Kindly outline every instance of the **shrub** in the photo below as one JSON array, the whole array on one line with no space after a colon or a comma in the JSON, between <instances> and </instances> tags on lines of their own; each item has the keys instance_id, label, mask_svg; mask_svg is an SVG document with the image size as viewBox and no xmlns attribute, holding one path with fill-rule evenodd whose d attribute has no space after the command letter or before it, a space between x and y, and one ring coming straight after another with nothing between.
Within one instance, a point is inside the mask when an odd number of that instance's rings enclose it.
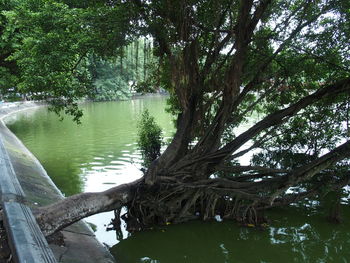
<instances>
[{"instance_id":1,"label":"shrub","mask_svg":"<svg viewBox=\"0 0 350 263\"><path fill-rule=\"evenodd\" d=\"M154 117L150 115L148 110L145 110L142 114L141 118L138 123L138 140L137 142L142 154L143 162L143 166L147 168L152 162L160 156L160 152L162 141L162 131L159 125L155 122Z\"/></svg>"}]
</instances>

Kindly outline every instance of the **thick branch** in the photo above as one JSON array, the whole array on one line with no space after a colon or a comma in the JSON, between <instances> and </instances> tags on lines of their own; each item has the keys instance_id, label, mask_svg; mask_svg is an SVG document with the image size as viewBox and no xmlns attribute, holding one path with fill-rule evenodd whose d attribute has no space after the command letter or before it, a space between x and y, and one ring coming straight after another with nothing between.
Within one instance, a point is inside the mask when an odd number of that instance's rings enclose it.
<instances>
[{"instance_id":1,"label":"thick branch","mask_svg":"<svg viewBox=\"0 0 350 263\"><path fill-rule=\"evenodd\" d=\"M292 180L297 183L303 180L307 179L311 177L320 171L334 164L335 163L340 161L350 156L350 141L347 141L347 142L339 146L330 152L315 160L308 164L301 167L297 169L289 176L291 181Z\"/></svg>"},{"instance_id":2,"label":"thick branch","mask_svg":"<svg viewBox=\"0 0 350 263\"><path fill-rule=\"evenodd\" d=\"M272 204L275 199L281 194L285 192L288 188L301 182L308 180L321 171L342 160L350 156L350 141L349 141L339 146L330 152L315 160L309 163L298 168L292 172L282 177L277 179L280 183L280 185L276 191L269 197L268 203ZM267 179L264 183L263 181L262 184L266 183ZM275 179L271 179L270 182L274 180Z\"/></svg>"},{"instance_id":3,"label":"thick branch","mask_svg":"<svg viewBox=\"0 0 350 263\"><path fill-rule=\"evenodd\" d=\"M350 80L349 78L321 88L312 94L303 98L294 104L284 109L275 112L269 115L249 129L238 136L233 140L220 149L210 154L193 156L187 158L172 166L170 171L175 173L180 170L195 164L197 168L201 164L211 164L211 170L206 170L209 175L216 169L215 165L219 165L223 161L231 157L234 152L247 142L264 130L282 123L288 118L295 115L301 110L314 103L326 97L332 97L350 90Z\"/></svg>"},{"instance_id":4,"label":"thick branch","mask_svg":"<svg viewBox=\"0 0 350 263\"><path fill-rule=\"evenodd\" d=\"M258 166L228 166L220 165L217 169L224 172L228 172L235 173L253 171L257 171L271 173L284 173L288 172L288 170L282 169L275 169L266 167Z\"/></svg>"},{"instance_id":5,"label":"thick branch","mask_svg":"<svg viewBox=\"0 0 350 263\"><path fill-rule=\"evenodd\" d=\"M286 39L282 40L282 42L278 47L273 53L273 54L265 59L257 69L255 75L249 83L245 85L244 89L243 90L236 99L233 103L233 109L236 109L244 99L247 94L252 90L254 89L256 85L260 82L259 77L264 73L268 66L287 45L290 44L293 39L305 28L317 20L327 9L323 10L312 17L307 19L306 21L300 20L299 24L296 27L290 34ZM306 4L305 9L307 6Z\"/></svg>"},{"instance_id":6,"label":"thick branch","mask_svg":"<svg viewBox=\"0 0 350 263\"><path fill-rule=\"evenodd\" d=\"M325 97L330 96L334 96L340 93L350 90L350 79L346 79L325 87L318 90L312 94L305 97L296 103L284 109L278 111L269 115L252 127L245 132L240 135L234 140L215 153L214 153L208 158L226 158L249 140L259 133L263 130L268 128L279 124L284 121L284 118L293 116L298 112L304 108L315 102L320 100Z\"/></svg>"},{"instance_id":7,"label":"thick branch","mask_svg":"<svg viewBox=\"0 0 350 263\"><path fill-rule=\"evenodd\" d=\"M288 205L295 202L305 199L305 198L313 196L319 193L319 189L324 185L323 181L322 183L316 185L315 187L308 191L299 193L289 194L279 198L276 198L272 205L267 206L263 206L260 208L267 208L281 206ZM329 192L330 191L332 191L340 189L346 185L350 184L350 174L348 173L346 177L339 180L334 183L330 184L327 184Z\"/></svg>"},{"instance_id":8,"label":"thick branch","mask_svg":"<svg viewBox=\"0 0 350 263\"><path fill-rule=\"evenodd\" d=\"M258 22L269 4L271 0L263 1L255 12L253 18L251 18L250 13L254 2L250 0L241 1L241 6L235 29L235 39L234 48L236 51L232 59L231 64L225 74L225 83L223 91L223 100L217 113L214 120L206 132L206 133L198 143L195 150L203 154L218 149L221 136L224 131L227 121L230 117L233 109L233 103L238 95L242 81L243 68L249 43L251 42L251 38ZM229 35L225 36L229 38Z\"/></svg>"},{"instance_id":9,"label":"thick branch","mask_svg":"<svg viewBox=\"0 0 350 263\"><path fill-rule=\"evenodd\" d=\"M256 84L260 83L259 79L262 73L266 70L268 66L285 47L300 31L315 21L326 9L320 12L303 23L301 19L300 23L297 26L275 51L270 57L269 57L259 66L256 74L251 81L247 84L239 95L233 98L230 97L225 94L224 98L229 98L230 107L221 106L211 126L207 130L205 134L197 145L198 147L203 148L202 145L207 144L214 138L220 137L220 132L222 132L224 127L223 123L227 115L238 107L248 93L253 90ZM240 23L236 26L237 28L244 27L237 32L237 40L234 47L238 50L235 59L233 60L236 64L239 59L239 48L245 40L247 40L247 46L250 40L251 35L261 17L271 1L262 1L262 2L255 12L253 18L249 19L247 16L246 11L240 11L243 13L238 21L245 19L250 21L247 30L245 24L241 25ZM236 72L240 72L234 67L228 75L235 76ZM243 10L248 8L252 2L247 1ZM208 148L214 148L209 143ZM239 32L243 30L244 34ZM225 104L225 100L223 100L223 104ZM246 39L242 37L245 35Z\"/></svg>"},{"instance_id":10,"label":"thick branch","mask_svg":"<svg viewBox=\"0 0 350 263\"><path fill-rule=\"evenodd\" d=\"M83 193L71 196L51 205L39 209L35 215L37 221L41 229L45 236L50 235L75 222L85 217L99 213L113 210L121 207L132 200L134 191L141 181L142 178L131 183L118 186L107 190L103 192L93 193Z\"/></svg>"}]
</instances>

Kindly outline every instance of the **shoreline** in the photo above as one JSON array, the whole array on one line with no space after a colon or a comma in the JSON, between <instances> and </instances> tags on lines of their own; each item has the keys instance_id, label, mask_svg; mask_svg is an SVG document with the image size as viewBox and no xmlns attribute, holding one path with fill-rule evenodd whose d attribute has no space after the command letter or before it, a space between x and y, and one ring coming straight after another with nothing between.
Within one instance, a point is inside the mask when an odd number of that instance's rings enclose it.
<instances>
[{"instance_id":1,"label":"shoreline","mask_svg":"<svg viewBox=\"0 0 350 263\"><path fill-rule=\"evenodd\" d=\"M4 145L9 155L17 177L25 193L28 205L34 212L36 207L44 206L55 202L64 198L64 196L50 178L41 164L37 159L11 131L7 128L5 119L20 112L47 105L39 102L16 102L12 103L0 103L0 135L4 143ZM111 263L116 261L106 247L97 240L93 232L85 221L80 221L60 231L63 243L56 244L49 241L50 246L58 262L66 263L70 262L83 263Z\"/></svg>"}]
</instances>

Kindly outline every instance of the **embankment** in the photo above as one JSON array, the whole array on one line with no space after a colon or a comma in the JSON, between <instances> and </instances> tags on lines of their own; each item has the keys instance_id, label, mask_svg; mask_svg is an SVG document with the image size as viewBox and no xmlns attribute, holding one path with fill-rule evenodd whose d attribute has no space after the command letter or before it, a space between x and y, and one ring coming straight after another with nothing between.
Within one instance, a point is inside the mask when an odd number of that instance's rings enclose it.
<instances>
[{"instance_id":1,"label":"embankment","mask_svg":"<svg viewBox=\"0 0 350 263\"><path fill-rule=\"evenodd\" d=\"M44 104L32 102L23 102L21 103L0 103L0 134L10 158L17 177L23 189L26 196L26 203L34 210L38 207L47 205L55 202L60 199L65 198L49 177L40 163L35 157L11 131L5 126L6 119L21 111L25 111L34 110ZM61 241L63 237L63 242L57 242L57 238L50 242L51 247L58 262L69 263L111 263L115 261L107 249L102 244L98 242L89 226L84 221L80 221L64 229L61 233Z\"/></svg>"}]
</instances>

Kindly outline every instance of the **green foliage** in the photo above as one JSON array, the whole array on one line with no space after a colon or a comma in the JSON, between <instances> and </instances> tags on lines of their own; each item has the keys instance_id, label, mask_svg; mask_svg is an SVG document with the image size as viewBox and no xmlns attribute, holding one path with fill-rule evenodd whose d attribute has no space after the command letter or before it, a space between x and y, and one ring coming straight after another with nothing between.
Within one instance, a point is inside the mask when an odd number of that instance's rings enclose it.
<instances>
[{"instance_id":1,"label":"green foliage","mask_svg":"<svg viewBox=\"0 0 350 263\"><path fill-rule=\"evenodd\" d=\"M95 101L103 101L124 100L129 99L131 95L129 91L129 86L119 78L113 79L115 78L110 78L108 79L100 79L95 81L94 83L95 89L95 93L90 97Z\"/></svg>"},{"instance_id":2,"label":"green foliage","mask_svg":"<svg viewBox=\"0 0 350 263\"><path fill-rule=\"evenodd\" d=\"M67 112L74 115L78 119L81 113L76 104L77 100L91 95L93 91L93 80L88 68L86 57L90 52L105 56L117 54L119 47L123 45L129 40L125 37L129 31L129 21L124 19L131 14L131 9L122 9L118 6L111 6L95 3L91 6L81 6L77 3L70 2L68 5L61 1L46 0L30 1L12 1L4 8L0 18L0 26L2 33L0 41L1 46L7 46L6 59L7 67L3 68L0 61L0 71L5 72L0 78L0 84L6 83L6 87L17 86L20 92L28 94L35 99L44 99L50 101L54 111L59 112L63 109ZM17 72L12 71L9 63L14 64L18 68ZM3 0L0 4L4 5Z\"/></svg>"},{"instance_id":3,"label":"green foliage","mask_svg":"<svg viewBox=\"0 0 350 263\"><path fill-rule=\"evenodd\" d=\"M94 88L90 95L90 99L97 101L102 101L123 100L127 99L131 96L130 89L128 83L129 79L125 73L126 69L121 75L121 70L119 66L116 61L112 61L104 60L95 56L90 56L88 62L88 70L91 76Z\"/></svg>"},{"instance_id":4,"label":"green foliage","mask_svg":"<svg viewBox=\"0 0 350 263\"><path fill-rule=\"evenodd\" d=\"M160 156L160 152L162 141L162 131L160 127L156 123L153 117L150 115L148 110L145 110L142 114L141 118L138 123L138 138L137 142L142 154L144 167L147 167L155 160Z\"/></svg>"},{"instance_id":5,"label":"green foliage","mask_svg":"<svg viewBox=\"0 0 350 263\"><path fill-rule=\"evenodd\" d=\"M9 56L14 52L15 48L18 44L18 37L16 34L16 25L7 21L5 13L13 8L12 1L0 1L0 55L0 94L8 95L16 84L18 80L18 69L17 64L13 61L9 61Z\"/></svg>"},{"instance_id":6,"label":"green foliage","mask_svg":"<svg viewBox=\"0 0 350 263\"><path fill-rule=\"evenodd\" d=\"M275 150L270 150L267 152L261 152L254 155L252 159L252 165L264 166L274 168L289 169L293 169L305 165L309 162L314 160L318 157L315 155L311 155L303 153L297 153L290 151L277 149Z\"/></svg>"},{"instance_id":7,"label":"green foliage","mask_svg":"<svg viewBox=\"0 0 350 263\"><path fill-rule=\"evenodd\" d=\"M20 47L14 51L10 58L16 61L21 71L20 80L18 84L19 89L25 92L32 92L40 98L55 97L78 99L90 86L89 77L83 69L83 67L78 67L81 58L85 53L87 49L82 48L82 44L89 41L89 36L85 35L81 27L84 13L80 10L70 9L65 5L61 3L50 1L26 1L16 5L14 10L6 12L6 16L8 20L17 25L21 41Z\"/></svg>"},{"instance_id":8,"label":"green foliage","mask_svg":"<svg viewBox=\"0 0 350 263\"><path fill-rule=\"evenodd\" d=\"M107 58L102 58L93 54L89 55L87 65L88 63L88 70L91 77L94 88L90 94L90 99L97 101L117 100L119 99L123 100L129 98L134 93L148 93L155 92L157 85L154 75L153 70L155 66L154 59L150 54L151 48L148 40L144 38L142 39L136 39L125 47L119 49L117 57Z\"/></svg>"},{"instance_id":9,"label":"green foliage","mask_svg":"<svg viewBox=\"0 0 350 263\"><path fill-rule=\"evenodd\" d=\"M246 2L225 0L194 1L130 1L22 0L0 1L0 87L5 91L27 94L34 98L49 99L57 113L64 109L78 118L82 115L76 103L78 99L87 97L97 100L127 99L132 91L145 92L164 89L170 93L168 110L179 117L192 102L196 113L191 141L197 140L214 122L221 118L216 115L220 108L231 108L222 104L226 96L224 92L230 85L230 69L235 62L242 59L242 73L237 80L241 87L253 83L248 93L241 95L223 125L224 129L220 136L222 146L237 137L237 128L244 125L252 115L258 114L260 119L296 102L327 84L349 78L350 67L349 24L350 18L348 1L335 0L327 1L271 1L248 41L247 49L241 59L237 56L235 47L240 8ZM343 141L349 139L350 100L348 93L319 101L305 108L296 115L284 119L282 124L262 132L253 139L263 153L278 150L317 156L330 150ZM264 1L252 1L252 12Z\"/></svg>"}]
</instances>

